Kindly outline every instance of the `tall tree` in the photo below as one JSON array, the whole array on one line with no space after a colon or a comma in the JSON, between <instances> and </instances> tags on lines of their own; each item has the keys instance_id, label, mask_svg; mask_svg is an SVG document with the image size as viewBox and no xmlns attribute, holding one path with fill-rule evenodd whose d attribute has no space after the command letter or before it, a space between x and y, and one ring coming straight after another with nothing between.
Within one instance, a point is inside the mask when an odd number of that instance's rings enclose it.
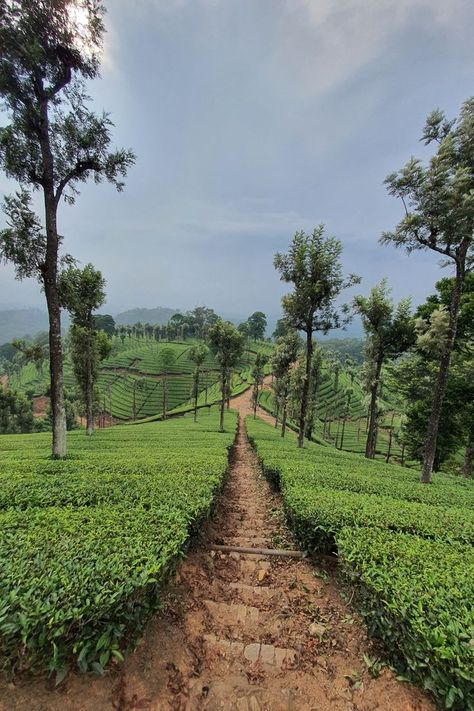
<instances>
[{"instance_id":1,"label":"tall tree","mask_svg":"<svg viewBox=\"0 0 474 711\"><path fill-rule=\"evenodd\" d=\"M203 365L209 352L207 347L202 344L198 344L191 347L188 352L188 358L194 363L195 367L193 377L193 387L192 394L194 401L194 421L197 422L197 415L199 391L200 377Z\"/></svg>"},{"instance_id":2,"label":"tall tree","mask_svg":"<svg viewBox=\"0 0 474 711\"><path fill-rule=\"evenodd\" d=\"M219 364L221 373L221 394L219 431L224 432L224 420L225 404L228 393L228 381L233 368L237 365L242 355L243 349L243 340L242 335L233 324L219 319L209 330L209 337L211 349L215 355Z\"/></svg>"},{"instance_id":3,"label":"tall tree","mask_svg":"<svg viewBox=\"0 0 474 711\"><path fill-rule=\"evenodd\" d=\"M263 383L265 372L265 367L268 362L268 358L265 354L258 352L255 359L251 373L253 380L252 399L254 418L255 420L258 403L259 394Z\"/></svg>"},{"instance_id":4,"label":"tall tree","mask_svg":"<svg viewBox=\"0 0 474 711\"><path fill-rule=\"evenodd\" d=\"M319 331L326 333L331 329L340 327L348 318L347 308L338 309L335 305L335 301L342 291L361 280L354 275L343 277L341 262L342 245L336 238L324 236L325 226L320 224L309 236L302 231L296 233L286 255L277 253L274 259L274 266L280 273L280 280L293 284L293 292L283 297L282 304L285 316L293 329L304 331L306 335L306 370L302 391L299 419L298 446L303 448L307 414L313 347L313 333Z\"/></svg>"},{"instance_id":5,"label":"tall tree","mask_svg":"<svg viewBox=\"0 0 474 711\"><path fill-rule=\"evenodd\" d=\"M381 242L403 248L409 253L416 250L429 250L442 255L445 261L454 268L455 280L449 307L449 320L448 335L443 352L440 356L437 377L433 392L430 415L426 430L421 480L424 484L430 481L436 454L436 447L443 401L446 389L451 357L455 341L461 300L467 276L473 271L474 265L474 136L474 98L470 98L463 104L458 119L447 120L443 112L435 110L428 116L422 138L426 145L436 142L437 150L426 165L413 157L399 172L389 175L385 181L389 193L402 201L406 213L393 232L383 233Z\"/></svg>"},{"instance_id":6,"label":"tall tree","mask_svg":"<svg viewBox=\"0 0 474 711\"><path fill-rule=\"evenodd\" d=\"M276 393L279 400L279 408L281 411L281 436L285 437L289 394L290 396L290 376L291 368L297 359L301 344L300 339L297 333L294 331L278 339L277 344L272 357L272 369L277 384Z\"/></svg>"},{"instance_id":7,"label":"tall tree","mask_svg":"<svg viewBox=\"0 0 474 711\"><path fill-rule=\"evenodd\" d=\"M384 278L380 283L373 287L368 297L358 296L354 298L354 309L360 315L367 338L366 345L366 358L365 377L367 390L370 396L370 401L368 413L368 431L365 452L365 456L372 460L375 456L377 421L377 402L380 388L382 367L386 360L395 358L408 349L413 342L414 338L413 322L410 314L410 299L402 299L396 307L391 297L391 290L387 287L387 283Z\"/></svg>"},{"instance_id":8,"label":"tall tree","mask_svg":"<svg viewBox=\"0 0 474 711\"><path fill-rule=\"evenodd\" d=\"M105 281L100 271L96 270L91 263L81 269L70 267L61 273L58 282L58 287L61 305L69 311L73 323L71 331L72 358L75 377L79 384L84 402L86 415L86 435L91 435L94 429L95 387L99 371L100 362L109 355L111 348L111 342L105 331L97 330L94 313L105 301Z\"/></svg>"},{"instance_id":9,"label":"tall tree","mask_svg":"<svg viewBox=\"0 0 474 711\"><path fill-rule=\"evenodd\" d=\"M267 323L266 315L262 311L258 311L249 316L247 322L248 332L250 337L255 341L264 339Z\"/></svg>"},{"instance_id":10,"label":"tall tree","mask_svg":"<svg viewBox=\"0 0 474 711\"><path fill-rule=\"evenodd\" d=\"M53 458L66 457L66 428L63 383L60 307L58 290L59 254L62 238L58 230L58 207L62 199L73 204L78 191L77 185L92 176L96 183L105 178L121 190L123 185L121 179L135 159L132 151L110 151L112 122L107 114L96 115L88 107L89 99L85 91L85 81L97 78L103 33L103 6L95 0L10 0L0 5L0 94L9 122L0 129L0 164L8 177L18 182L22 189L15 195L5 198L4 207L9 227L0 233L0 257L15 264L17 278L36 277L44 289L49 314L51 397L53 429ZM32 209L31 190L40 190L43 198L43 223Z\"/></svg>"}]
</instances>

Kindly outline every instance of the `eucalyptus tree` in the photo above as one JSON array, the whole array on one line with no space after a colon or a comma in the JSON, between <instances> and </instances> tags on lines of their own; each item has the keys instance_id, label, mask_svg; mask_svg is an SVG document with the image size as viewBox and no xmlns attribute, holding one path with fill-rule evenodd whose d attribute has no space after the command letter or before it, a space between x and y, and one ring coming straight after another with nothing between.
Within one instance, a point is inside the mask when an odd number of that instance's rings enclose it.
<instances>
[{"instance_id":1,"label":"eucalyptus tree","mask_svg":"<svg viewBox=\"0 0 474 711\"><path fill-rule=\"evenodd\" d=\"M435 152L426 165L416 158L411 158L401 170L388 176L385 181L389 193L401 200L405 214L393 232L384 232L380 242L403 248L409 253L418 250L431 251L441 255L445 265L450 265L454 271L454 284L448 310L449 317L447 338L440 358L425 437L421 482L429 483L436 455L437 441L443 402L446 390L451 357L455 342L462 296L467 278L474 268L474 96L465 101L456 120L448 120L442 111L436 109L428 116L422 137L426 145L436 144Z\"/></svg>"},{"instance_id":2,"label":"eucalyptus tree","mask_svg":"<svg viewBox=\"0 0 474 711\"><path fill-rule=\"evenodd\" d=\"M220 367L221 393L219 431L224 432L224 421L225 403L228 396L229 380L232 370L238 363L242 355L243 349L243 338L241 334L234 325L219 318L209 329L208 333L211 349L215 355Z\"/></svg>"},{"instance_id":3,"label":"eucalyptus tree","mask_svg":"<svg viewBox=\"0 0 474 711\"><path fill-rule=\"evenodd\" d=\"M381 377L382 366L387 359L392 359L400 355L407 350L414 340L413 322L410 312L410 299L403 299L396 306L391 297L391 290L387 287L387 282L384 278L380 283L373 287L368 297L356 296L353 301L355 311L361 316L363 326L366 333L365 364L365 374L366 388L370 396L368 412L368 425L365 456L371 459L375 458L375 451L377 431L377 407Z\"/></svg>"},{"instance_id":4,"label":"eucalyptus tree","mask_svg":"<svg viewBox=\"0 0 474 711\"><path fill-rule=\"evenodd\" d=\"M303 381L299 418L298 447L303 447L307 413L313 348L313 333L318 331L325 333L334 328L338 328L349 320L347 307L337 308L335 302L341 291L361 281L356 275L343 276L341 262L342 245L336 238L324 236L325 226L320 224L310 236L302 231L296 233L287 253L276 253L273 266L280 272L280 280L293 284L293 291L283 297L282 304L285 317L293 329L304 332L306 336L306 371Z\"/></svg>"},{"instance_id":5,"label":"eucalyptus tree","mask_svg":"<svg viewBox=\"0 0 474 711\"><path fill-rule=\"evenodd\" d=\"M258 403L259 394L263 383L265 372L265 367L268 362L268 356L260 352L258 352L255 359L251 374L253 379L252 399L254 418L255 420Z\"/></svg>"},{"instance_id":6,"label":"eucalyptus tree","mask_svg":"<svg viewBox=\"0 0 474 711\"><path fill-rule=\"evenodd\" d=\"M105 301L105 280L100 271L96 270L92 264L88 264L82 270L75 267L70 267L61 273L58 280L58 287L61 305L68 311L72 318L71 337L71 353L75 377L80 387L86 414L86 435L92 435L94 428L94 415L96 397L95 388L98 376L100 362L109 355L112 344L110 339L105 332L96 328L94 313Z\"/></svg>"},{"instance_id":7,"label":"eucalyptus tree","mask_svg":"<svg viewBox=\"0 0 474 711\"><path fill-rule=\"evenodd\" d=\"M267 324L267 319L265 313L258 311L249 316L247 322L248 334L254 341L263 340L265 336L265 332Z\"/></svg>"},{"instance_id":8,"label":"eucalyptus tree","mask_svg":"<svg viewBox=\"0 0 474 711\"><path fill-rule=\"evenodd\" d=\"M200 377L202 371L202 367L208 355L209 351L207 347L202 344L198 344L191 347L188 352L188 358L194 363L195 367L193 375L193 385L192 394L194 402L194 421L197 422L197 415L199 391Z\"/></svg>"},{"instance_id":9,"label":"eucalyptus tree","mask_svg":"<svg viewBox=\"0 0 474 711\"><path fill-rule=\"evenodd\" d=\"M58 225L58 210L61 200L72 205L78 193L78 185L91 177L97 183L106 178L120 191L123 186L122 179L134 161L133 152L126 150L110 151L112 122L107 114L97 115L90 109L84 82L98 77L103 31L104 7L95 0L9 0L0 5L0 95L5 113L4 123L0 131L0 164L7 177L19 183L19 192L5 198L3 207L9 227L0 232L0 256L15 265L17 278L34 277L38 279L45 293L49 317L51 397L53 440L52 453L54 458L64 458L67 450L63 376L60 305L58 287L62 238ZM33 208L32 194L35 190L41 192L43 205L40 217Z\"/></svg>"}]
</instances>

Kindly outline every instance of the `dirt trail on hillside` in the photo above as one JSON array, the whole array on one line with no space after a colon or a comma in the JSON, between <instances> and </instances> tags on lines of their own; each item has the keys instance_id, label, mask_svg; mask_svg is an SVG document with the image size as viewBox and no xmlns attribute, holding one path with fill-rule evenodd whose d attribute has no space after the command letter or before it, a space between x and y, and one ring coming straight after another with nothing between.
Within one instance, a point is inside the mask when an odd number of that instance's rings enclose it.
<instances>
[{"instance_id":1,"label":"dirt trail on hillside","mask_svg":"<svg viewBox=\"0 0 474 711\"><path fill-rule=\"evenodd\" d=\"M180 567L174 583L167 588L162 612L153 618L137 648L121 668L110 671L101 679L70 676L58 690L48 689L44 680L22 680L0 687L0 710L73 711L196 711L200 709L250 711L434 711L434 707L417 689L396 680L387 668L375 679L371 677L364 661L364 654L375 657L377 653L367 639L362 623L343 600L335 582L334 569L315 566L307 560L213 552L212 544L276 548L295 547L283 523L280 498L270 490L244 434L243 418L250 412L250 394L246 393L231 402L240 415L238 435L228 479L214 516L197 544ZM273 418L261 412L263 418L271 422Z\"/></svg>"}]
</instances>

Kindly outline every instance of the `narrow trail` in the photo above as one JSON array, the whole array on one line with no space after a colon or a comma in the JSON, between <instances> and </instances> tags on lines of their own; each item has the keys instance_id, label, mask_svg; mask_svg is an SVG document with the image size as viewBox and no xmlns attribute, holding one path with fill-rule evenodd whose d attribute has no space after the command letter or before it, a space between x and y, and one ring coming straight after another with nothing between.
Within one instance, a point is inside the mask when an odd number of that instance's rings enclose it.
<instances>
[{"instance_id":1,"label":"narrow trail","mask_svg":"<svg viewBox=\"0 0 474 711\"><path fill-rule=\"evenodd\" d=\"M153 618L137 648L122 667L99 679L71 676L59 690L47 689L43 680L0 685L0 711L19 709L93 711L194 711L199 709L249 711L434 711L434 707L417 689L396 680L387 668L376 678L371 677L363 655L377 656L360 621L338 592L333 571L313 565L308 560L282 559L251 554L222 554L211 550L213 544L261 547L295 547L283 522L280 498L269 489L244 433L244 417L251 412L249 392L232 402L239 413L239 429L228 478L214 516L178 571L175 581L167 588L163 610ZM271 423L274 419L261 411L261 416Z\"/></svg>"}]
</instances>

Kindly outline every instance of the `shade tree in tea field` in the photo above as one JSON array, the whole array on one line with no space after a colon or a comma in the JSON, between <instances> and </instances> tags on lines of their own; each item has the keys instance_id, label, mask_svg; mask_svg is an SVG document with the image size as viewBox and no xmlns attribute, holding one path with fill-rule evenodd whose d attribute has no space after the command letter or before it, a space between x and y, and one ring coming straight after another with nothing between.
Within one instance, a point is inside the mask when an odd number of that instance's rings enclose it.
<instances>
[{"instance_id":1,"label":"shade tree in tea field","mask_svg":"<svg viewBox=\"0 0 474 711\"><path fill-rule=\"evenodd\" d=\"M62 238L58 225L58 209L61 202L74 203L80 183L92 178L97 183L105 179L121 191L124 177L135 159L131 150L111 150L111 120L107 114L97 115L90 108L84 82L98 77L100 53L104 31L103 6L93 0L45 0L33 3L28 0L9 0L0 7L0 94L6 114L6 122L0 129L0 164L7 177L19 183L19 192L5 198L4 208L9 226L0 233L0 257L14 264L18 278L35 277L41 284L45 293L49 318L49 346L53 435L52 453L55 458L66 457L66 427L63 384L63 358L61 338L61 317L58 284ZM31 194L40 190L43 200L42 216L34 211Z\"/></svg>"},{"instance_id":2,"label":"shade tree in tea field","mask_svg":"<svg viewBox=\"0 0 474 711\"><path fill-rule=\"evenodd\" d=\"M365 452L365 456L370 459L375 458L377 425L377 403L380 389L382 366L386 360L395 358L408 349L413 342L413 324L410 312L410 299L404 299L396 306L391 297L385 278L372 289L368 297L358 296L354 298L354 309L361 317L363 326L367 336L365 352L365 375L366 387L370 397L368 416L368 431Z\"/></svg>"},{"instance_id":3,"label":"shade tree in tea field","mask_svg":"<svg viewBox=\"0 0 474 711\"><path fill-rule=\"evenodd\" d=\"M203 365L208 355L209 351L207 347L203 344L198 344L191 347L188 352L188 358L194 363L195 367L193 375L193 381L192 396L194 403L194 421L197 421L198 400L200 391L200 377Z\"/></svg>"},{"instance_id":4,"label":"shade tree in tea field","mask_svg":"<svg viewBox=\"0 0 474 711\"><path fill-rule=\"evenodd\" d=\"M381 242L405 249L409 253L418 250L431 251L441 255L454 270L454 283L448 309L448 322L446 338L439 359L425 437L421 481L425 483L430 481L436 455L437 441L441 419L443 401L446 391L450 364L457 333L461 301L467 279L474 267L474 99L470 98L463 104L459 116L453 120L448 120L442 111L435 110L428 116L422 138L426 145L434 143L437 149L426 165L414 157L399 171L388 176L385 182L389 193L401 200L405 213L393 232L383 233Z\"/></svg>"},{"instance_id":5,"label":"shade tree in tea field","mask_svg":"<svg viewBox=\"0 0 474 711\"><path fill-rule=\"evenodd\" d=\"M220 319L209 329L209 339L211 348L218 362L220 371L221 396L219 429L222 433L224 430L224 420L225 404L229 394L232 369L237 365L242 355L244 342L242 335L233 324Z\"/></svg>"},{"instance_id":6,"label":"shade tree in tea field","mask_svg":"<svg viewBox=\"0 0 474 711\"><path fill-rule=\"evenodd\" d=\"M61 305L70 313L72 320L72 326L70 331L71 353L74 374L82 395L86 416L86 434L91 435L94 429L95 412L97 400L96 386L100 364L110 353L112 345L110 340L105 331L97 329L94 313L105 301L105 280L100 271L94 269L93 264L88 264L82 270L75 267L70 267L62 272L58 280Z\"/></svg>"},{"instance_id":7,"label":"shade tree in tea field","mask_svg":"<svg viewBox=\"0 0 474 711\"><path fill-rule=\"evenodd\" d=\"M344 307L340 308L336 306L335 301L345 289L359 282L359 278L354 275L343 276L341 261L342 245L336 238L325 236L325 225L320 225L309 235L301 231L296 233L287 252L275 254L274 265L280 275L280 280L293 285L293 291L283 297L282 304L285 317L294 329L306 333L306 367L302 387L299 418L298 447L303 447L307 418L313 348L313 334L318 331L324 333L339 327L349 320L348 310Z\"/></svg>"}]
</instances>

